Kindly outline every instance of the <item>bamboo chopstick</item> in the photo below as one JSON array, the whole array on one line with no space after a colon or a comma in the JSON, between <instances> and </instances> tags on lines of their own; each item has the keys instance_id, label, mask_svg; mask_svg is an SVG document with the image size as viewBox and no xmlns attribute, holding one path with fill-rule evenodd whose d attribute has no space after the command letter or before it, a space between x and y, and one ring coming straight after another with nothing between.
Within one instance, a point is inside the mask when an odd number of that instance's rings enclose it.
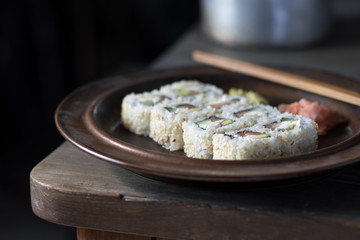
<instances>
[{"instance_id":1,"label":"bamboo chopstick","mask_svg":"<svg viewBox=\"0 0 360 240\"><path fill-rule=\"evenodd\" d=\"M314 93L349 103L360 106L360 93L319 81L309 78L285 72L271 68L258 65L246 62L225 57L196 50L193 53L193 57L195 61L207 64L216 67L236 72L266 80L280 84L292 87Z\"/></svg>"}]
</instances>

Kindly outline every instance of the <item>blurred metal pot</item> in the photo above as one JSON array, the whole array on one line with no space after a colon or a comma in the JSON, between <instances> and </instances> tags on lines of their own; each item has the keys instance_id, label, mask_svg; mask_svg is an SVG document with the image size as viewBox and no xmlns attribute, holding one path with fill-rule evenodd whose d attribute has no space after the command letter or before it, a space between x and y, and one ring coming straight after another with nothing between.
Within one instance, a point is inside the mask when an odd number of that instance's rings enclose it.
<instances>
[{"instance_id":1,"label":"blurred metal pot","mask_svg":"<svg viewBox=\"0 0 360 240\"><path fill-rule=\"evenodd\" d=\"M202 26L204 30L211 38L230 45L274 46L285 46L287 47L307 45L321 40L326 34L330 27L330 0L201 0L201 14Z\"/></svg>"}]
</instances>

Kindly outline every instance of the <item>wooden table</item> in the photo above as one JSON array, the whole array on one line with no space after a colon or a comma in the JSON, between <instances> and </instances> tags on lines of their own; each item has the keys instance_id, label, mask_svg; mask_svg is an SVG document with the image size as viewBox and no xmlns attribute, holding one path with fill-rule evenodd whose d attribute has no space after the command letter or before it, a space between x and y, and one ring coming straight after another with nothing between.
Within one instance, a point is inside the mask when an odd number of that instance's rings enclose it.
<instances>
[{"instance_id":1,"label":"wooden table","mask_svg":"<svg viewBox=\"0 0 360 240\"><path fill-rule=\"evenodd\" d=\"M319 178L293 185L262 185L252 186L244 185L211 187L198 185L174 184L149 179L115 165L102 161L83 152L66 141L32 170L30 178L32 207L35 214L44 219L54 223L78 228L78 239L299 239L360 239L360 163L345 167L328 175ZM352 77L360 75L360 70L357 65L360 61L360 45L347 46L336 44L300 51L286 51L246 49L232 49L220 46L208 40L195 28L185 34L183 38L161 57L152 67L157 68L195 64L190 59L192 49L199 49L259 63L304 66L308 66L328 70ZM335 53L337 57L336 63L327 57Z\"/></svg>"}]
</instances>

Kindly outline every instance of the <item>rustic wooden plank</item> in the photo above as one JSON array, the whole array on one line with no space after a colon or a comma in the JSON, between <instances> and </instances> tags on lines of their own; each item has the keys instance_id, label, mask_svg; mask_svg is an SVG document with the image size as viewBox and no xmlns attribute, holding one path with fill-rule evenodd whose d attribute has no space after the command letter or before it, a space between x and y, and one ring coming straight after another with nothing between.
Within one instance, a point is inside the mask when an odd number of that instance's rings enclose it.
<instances>
[{"instance_id":1,"label":"rustic wooden plank","mask_svg":"<svg viewBox=\"0 0 360 240\"><path fill-rule=\"evenodd\" d=\"M336 239L346 237L346 239L356 239L360 238L359 207L360 194L359 177L359 165L352 166L321 180L296 186L261 189L228 189L171 184L148 179L85 154L68 143L64 144L35 168L31 174L31 193L33 210L39 217L58 224L109 231L122 232L173 239L209 239L236 238L241 236L245 239L262 239L265 235L269 239Z\"/></svg>"},{"instance_id":2,"label":"rustic wooden plank","mask_svg":"<svg viewBox=\"0 0 360 240\"><path fill-rule=\"evenodd\" d=\"M141 236L132 234L121 233L111 232L104 231L91 229L81 228L77 228L77 239L80 240L156 240L156 238L150 237Z\"/></svg>"},{"instance_id":3,"label":"rustic wooden plank","mask_svg":"<svg viewBox=\"0 0 360 240\"><path fill-rule=\"evenodd\" d=\"M42 194L50 193L49 195L37 196L38 192L33 193L42 207L42 217L50 221L75 226L83 226L110 231L129 232L145 235L157 236L176 239L222 239L226 237L230 239L235 239L240 236L244 239L263 239L266 235L268 239L338 239L359 239L359 227L356 222L347 222L348 225L336 222L332 222L317 216L307 218L283 214L261 213L239 209L211 208L213 207L181 203L166 203L126 201L118 199L101 198L97 196L91 196L57 193L43 189ZM86 205L83 201L84 197L89 201Z\"/></svg>"}]
</instances>

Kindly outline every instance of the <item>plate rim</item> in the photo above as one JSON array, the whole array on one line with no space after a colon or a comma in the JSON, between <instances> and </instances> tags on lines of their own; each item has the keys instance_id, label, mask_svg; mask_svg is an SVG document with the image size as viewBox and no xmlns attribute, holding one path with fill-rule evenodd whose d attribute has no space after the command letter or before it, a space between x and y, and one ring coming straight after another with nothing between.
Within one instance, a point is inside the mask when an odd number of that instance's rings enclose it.
<instances>
[{"instance_id":1,"label":"plate rim","mask_svg":"<svg viewBox=\"0 0 360 240\"><path fill-rule=\"evenodd\" d=\"M345 161L334 161L333 164L326 164L320 167L304 168L302 165L302 170L297 169L285 172L281 171L274 171L259 175L223 174L219 174L219 171L211 171L211 169L206 168L196 172L183 170L192 170L183 163L181 169L174 169L174 166L158 166L158 164L164 164L164 156L184 160L188 164L199 165L201 163L208 163L217 167L222 164L231 165L265 165L271 164L274 166L280 165L284 167L285 159L291 159L290 169L298 161L308 161L312 159L311 156L321 160L326 153L333 152L356 151L360 152L360 143L357 144L360 132L342 142L334 145L317 150L315 152L303 154L296 156L270 159L235 161L224 160L196 159L179 156L175 156L160 152L156 152L146 149L142 149L114 137L103 131L96 124L91 116L94 108L98 102L110 93L134 85L131 81L134 77L149 73L169 74L173 71L200 71L214 70L214 68L193 66L189 67L150 70L146 70L135 74L115 76L98 80L87 84L77 89L64 98L57 107L55 114L55 120L56 126L63 137L80 149L100 159L116 164L133 171L150 175L174 179L211 182L253 182L277 180L287 179L330 170L345 165L359 161L359 155ZM88 131L86 134L97 139L102 138L106 145L118 145L121 149L122 155L125 159L107 154L98 149L93 149L82 142L84 141L74 138L65 128L62 123L60 114L64 107L72 98L85 91L93 88L100 84L109 83L120 79L124 82L115 89L110 89L105 86L98 91L97 97L93 98L81 114L82 131ZM154 158L151 163L155 166L147 166L140 165L135 161L135 157L142 157L147 160ZM215 69L216 72L230 73L221 70ZM149 81L150 80L145 77L139 81ZM355 81L346 77L338 75L340 77ZM173 171L168 172L168 168ZM216 164L212 164L215 160Z\"/></svg>"}]
</instances>

